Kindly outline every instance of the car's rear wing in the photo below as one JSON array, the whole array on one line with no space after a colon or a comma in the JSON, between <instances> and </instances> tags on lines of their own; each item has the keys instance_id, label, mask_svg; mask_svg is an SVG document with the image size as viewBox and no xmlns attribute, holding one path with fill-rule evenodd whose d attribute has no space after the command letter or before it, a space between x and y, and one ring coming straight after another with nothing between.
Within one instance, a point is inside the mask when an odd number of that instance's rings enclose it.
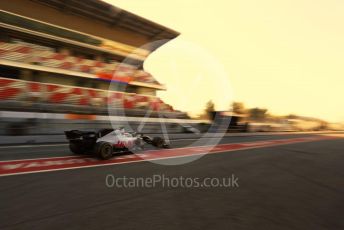
<instances>
[{"instance_id":1,"label":"car's rear wing","mask_svg":"<svg viewBox=\"0 0 344 230\"><path fill-rule=\"evenodd\" d=\"M93 137L93 139L96 135L96 132L85 131L75 130L69 130L71 131L66 131L64 132L67 139L70 140L74 140L78 139L87 138Z\"/></svg>"}]
</instances>

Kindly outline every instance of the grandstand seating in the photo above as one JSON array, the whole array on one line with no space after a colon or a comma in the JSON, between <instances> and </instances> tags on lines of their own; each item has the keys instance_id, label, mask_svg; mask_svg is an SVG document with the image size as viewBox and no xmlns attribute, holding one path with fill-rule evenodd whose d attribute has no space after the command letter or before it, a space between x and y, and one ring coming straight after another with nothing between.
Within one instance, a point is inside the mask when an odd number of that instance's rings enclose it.
<instances>
[{"instance_id":1,"label":"grandstand seating","mask_svg":"<svg viewBox=\"0 0 344 230\"><path fill-rule=\"evenodd\" d=\"M136 70L134 67L113 61L106 63L96 60L92 60L81 57L73 56L61 52L57 52L52 48L34 44L25 42L18 40L13 40L11 43L7 42L0 42L0 59L2 59L29 64L61 69L92 74L99 78L104 78L108 80L114 79L126 82L134 81L154 84L161 85L153 76L146 72L141 70Z\"/></svg>"},{"instance_id":2,"label":"grandstand seating","mask_svg":"<svg viewBox=\"0 0 344 230\"><path fill-rule=\"evenodd\" d=\"M160 98L153 96L139 95L139 94L110 91L87 88L69 86L45 83L27 81L5 78L0 77L0 101L23 101L39 102L51 104L65 104L81 106L105 107L109 105L112 108L138 109L158 111L173 112L173 108L169 105L164 103Z\"/></svg>"}]
</instances>

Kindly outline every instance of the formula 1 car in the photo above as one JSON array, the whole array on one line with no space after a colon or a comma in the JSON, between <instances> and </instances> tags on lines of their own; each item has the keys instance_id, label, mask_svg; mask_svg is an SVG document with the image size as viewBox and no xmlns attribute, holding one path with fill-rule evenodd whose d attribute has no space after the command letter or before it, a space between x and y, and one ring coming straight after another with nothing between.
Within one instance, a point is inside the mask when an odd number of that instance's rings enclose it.
<instances>
[{"instance_id":1,"label":"formula 1 car","mask_svg":"<svg viewBox=\"0 0 344 230\"><path fill-rule=\"evenodd\" d=\"M76 154L92 153L102 159L108 159L112 157L114 153L123 152L130 152L139 151L143 150L146 143L159 148L169 148L169 144L163 138L159 137L151 137L146 135L135 133L129 133L124 130L124 128L120 128L116 129L102 129L98 131L83 131L75 130L65 131L66 138L69 140L69 147L72 152Z\"/></svg>"}]
</instances>

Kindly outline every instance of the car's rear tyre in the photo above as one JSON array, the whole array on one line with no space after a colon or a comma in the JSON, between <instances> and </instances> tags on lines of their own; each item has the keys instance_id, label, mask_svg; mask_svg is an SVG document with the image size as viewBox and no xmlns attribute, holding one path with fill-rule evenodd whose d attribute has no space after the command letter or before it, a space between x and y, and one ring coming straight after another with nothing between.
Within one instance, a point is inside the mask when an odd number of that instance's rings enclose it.
<instances>
[{"instance_id":1,"label":"car's rear tyre","mask_svg":"<svg viewBox=\"0 0 344 230\"><path fill-rule=\"evenodd\" d=\"M96 145L96 155L100 158L105 160L110 159L113 155L113 146L110 144L106 142L98 142Z\"/></svg>"},{"instance_id":2,"label":"car's rear tyre","mask_svg":"<svg viewBox=\"0 0 344 230\"><path fill-rule=\"evenodd\" d=\"M72 153L73 152L75 154L84 154L85 150L82 145L81 143L71 142L69 143L69 147Z\"/></svg>"},{"instance_id":3,"label":"car's rear tyre","mask_svg":"<svg viewBox=\"0 0 344 230\"><path fill-rule=\"evenodd\" d=\"M152 140L152 145L156 147L161 148L163 147L165 142L163 138L159 137L154 137Z\"/></svg>"}]
</instances>

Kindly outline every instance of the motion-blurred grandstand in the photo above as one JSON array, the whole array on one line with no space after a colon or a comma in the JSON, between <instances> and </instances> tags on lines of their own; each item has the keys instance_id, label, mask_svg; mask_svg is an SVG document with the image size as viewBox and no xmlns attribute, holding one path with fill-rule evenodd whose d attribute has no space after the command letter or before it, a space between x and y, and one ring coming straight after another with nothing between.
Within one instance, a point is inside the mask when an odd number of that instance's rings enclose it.
<instances>
[{"instance_id":1,"label":"motion-blurred grandstand","mask_svg":"<svg viewBox=\"0 0 344 230\"><path fill-rule=\"evenodd\" d=\"M60 132L61 130L52 129L51 125L55 122L57 127L61 120L65 123L72 119L71 125L75 125L75 120L91 120L93 125L99 127L109 125L104 117L113 111L123 110L126 117L144 117L148 110L151 120L155 117L187 119L186 113L174 110L172 106L165 103L156 95L157 90L166 90L165 86L160 83L150 74L143 69L143 63L149 54L163 44L142 48L138 48L146 44L165 39L169 40L179 36L177 32L113 6L99 0L72 1L56 0L14 0L0 2L0 27L1 31L0 42L0 101L2 134L30 134ZM71 127L80 129L85 126L84 122L79 122L83 125ZM175 127L175 122L171 122L171 127ZM41 123L45 118L45 126ZM43 132L42 126L46 128Z\"/></svg>"}]
</instances>

